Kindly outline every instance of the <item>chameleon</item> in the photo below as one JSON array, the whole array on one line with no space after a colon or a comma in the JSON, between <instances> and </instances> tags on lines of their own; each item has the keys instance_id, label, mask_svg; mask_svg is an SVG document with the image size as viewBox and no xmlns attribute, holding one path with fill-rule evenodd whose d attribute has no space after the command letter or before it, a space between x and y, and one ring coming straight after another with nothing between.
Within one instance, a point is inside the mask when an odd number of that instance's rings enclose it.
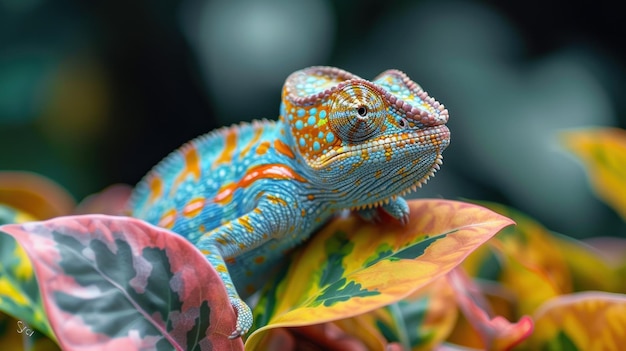
<instances>
[{"instance_id":1,"label":"chameleon","mask_svg":"<svg viewBox=\"0 0 626 351\"><path fill-rule=\"evenodd\" d=\"M316 66L297 71L288 76L283 86L278 120L257 120L215 130L186 143L161 161L134 188L130 202L131 215L183 236L202 252L221 279L237 317L231 339L247 334L253 321L251 310L243 300L259 288L265 272L283 258L289 250L304 242L329 219L344 210L354 210L365 220L378 221L384 213L404 224L408 220L409 206L402 196L422 186L442 166L442 153L449 144L448 110L398 69L386 70L370 82L339 68Z\"/></svg>"}]
</instances>

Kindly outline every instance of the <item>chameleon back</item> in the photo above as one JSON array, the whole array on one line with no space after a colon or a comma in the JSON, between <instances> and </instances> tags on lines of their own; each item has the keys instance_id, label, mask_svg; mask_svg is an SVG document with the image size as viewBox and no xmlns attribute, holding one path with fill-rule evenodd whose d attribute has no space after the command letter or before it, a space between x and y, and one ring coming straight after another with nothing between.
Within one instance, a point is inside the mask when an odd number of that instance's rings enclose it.
<instances>
[{"instance_id":1,"label":"chameleon back","mask_svg":"<svg viewBox=\"0 0 626 351\"><path fill-rule=\"evenodd\" d=\"M131 215L151 223L171 230L193 241L201 235L251 210L247 195L259 186L251 181L246 184L241 183L246 174L250 179L250 170L272 162L277 156L278 149L274 147L280 133L277 123L269 121L263 121L243 124L217 130L194 139L173 152L152 169L136 187L130 202Z\"/></svg>"}]
</instances>

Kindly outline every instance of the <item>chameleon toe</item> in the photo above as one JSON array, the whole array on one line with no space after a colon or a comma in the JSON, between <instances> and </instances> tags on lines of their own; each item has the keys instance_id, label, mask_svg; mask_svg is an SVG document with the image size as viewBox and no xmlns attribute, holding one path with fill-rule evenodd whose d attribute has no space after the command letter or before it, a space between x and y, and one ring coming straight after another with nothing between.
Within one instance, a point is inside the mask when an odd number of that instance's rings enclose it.
<instances>
[{"instance_id":1,"label":"chameleon toe","mask_svg":"<svg viewBox=\"0 0 626 351\"><path fill-rule=\"evenodd\" d=\"M253 318L252 313L250 309L247 304L237 297L230 297L230 302L233 307L237 313L237 320L236 324L235 329L228 338L233 339L245 335L252 326Z\"/></svg>"}]
</instances>

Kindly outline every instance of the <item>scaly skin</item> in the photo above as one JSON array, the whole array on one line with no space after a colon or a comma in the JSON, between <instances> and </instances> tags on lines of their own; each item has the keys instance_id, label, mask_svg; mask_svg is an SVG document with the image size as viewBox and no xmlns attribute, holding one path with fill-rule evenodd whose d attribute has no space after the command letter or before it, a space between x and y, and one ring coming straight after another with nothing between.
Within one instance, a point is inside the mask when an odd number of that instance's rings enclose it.
<instances>
[{"instance_id":1,"label":"scaly skin","mask_svg":"<svg viewBox=\"0 0 626 351\"><path fill-rule=\"evenodd\" d=\"M189 142L163 160L138 184L131 201L132 215L173 231L185 237L198 247L222 278L231 302L238 315L233 337L244 335L252 325L252 314L238 293L244 298L257 289L264 273L284 256L286 251L303 242L335 213L344 209L358 210L363 218L376 221L380 209L403 223L407 221L409 208L401 195L420 187L442 164L442 153L450 141L447 110L401 72L394 70L386 71L370 82L340 69L328 67L311 67L294 73L285 81L279 121L256 121L214 131Z\"/></svg>"}]
</instances>

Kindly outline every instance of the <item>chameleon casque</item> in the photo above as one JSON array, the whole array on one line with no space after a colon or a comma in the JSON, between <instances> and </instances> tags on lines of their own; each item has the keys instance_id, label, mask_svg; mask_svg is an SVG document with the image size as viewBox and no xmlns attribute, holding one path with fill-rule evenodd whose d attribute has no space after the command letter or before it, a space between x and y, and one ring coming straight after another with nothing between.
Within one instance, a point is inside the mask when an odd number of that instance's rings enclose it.
<instances>
[{"instance_id":1,"label":"chameleon casque","mask_svg":"<svg viewBox=\"0 0 626 351\"><path fill-rule=\"evenodd\" d=\"M408 219L409 207L401 196L420 187L437 171L442 163L442 152L449 145L448 111L399 70L387 70L370 82L341 69L329 67L310 67L291 74L284 83L279 121L262 120L219 129L194 139L172 153L150 171L135 189L131 198L130 212L133 216L173 231L187 238L203 253L222 279L232 305L237 313L237 323L231 337L244 335L252 325L252 312L243 300L258 288L259 278L290 249L303 242L332 216L345 209L357 210L364 219L376 220L382 211L403 223Z\"/></svg>"}]
</instances>

